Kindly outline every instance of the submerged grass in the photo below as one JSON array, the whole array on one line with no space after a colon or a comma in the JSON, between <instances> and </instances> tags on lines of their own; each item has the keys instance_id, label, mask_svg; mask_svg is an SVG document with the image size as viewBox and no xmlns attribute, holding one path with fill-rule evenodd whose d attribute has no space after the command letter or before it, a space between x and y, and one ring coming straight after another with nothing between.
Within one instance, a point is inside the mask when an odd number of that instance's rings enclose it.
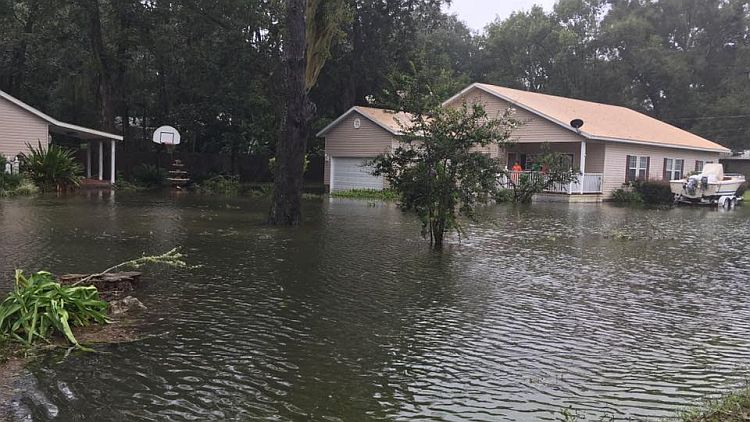
<instances>
[{"instance_id":1,"label":"submerged grass","mask_svg":"<svg viewBox=\"0 0 750 422\"><path fill-rule=\"evenodd\" d=\"M703 408L688 411L679 416L679 420L683 422L733 422L750 421L750 386L738 391L727 395L722 398L714 400L709 400Z\"/></svg>"},{"instance_id":2,"label":"submerged grass","mask_svg":"<svg viewBox=\"0 0 750 422\"><path fill-rule=\"evenodd\" d=\"M400 199L399 194L392 190L355 189L353 190L333 192L330 195L335 198L356 199L372 200L391 201L396 201Z\"/></svg>"}]
</instances>

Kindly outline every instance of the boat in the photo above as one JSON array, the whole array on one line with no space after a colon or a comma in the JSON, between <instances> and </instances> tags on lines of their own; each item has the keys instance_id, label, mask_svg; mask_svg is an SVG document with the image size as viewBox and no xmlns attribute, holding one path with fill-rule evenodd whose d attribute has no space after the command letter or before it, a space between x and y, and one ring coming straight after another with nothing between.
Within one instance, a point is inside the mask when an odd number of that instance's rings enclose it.
<instances>
[{"instance_id":1,"label":"boat","mask_svg":"<svg viewBox=\"0 0 750 422\"><path fill-rule=\"evenodd\" d=\"M675 180L670 181L671 192L675 195L675 200L683 203L720 205L728 208L734 206L739 199L737 193L745 182L745 176L738 174L724 174L723 164L709 163L704 165L703 171L699 174L692 175L685 179Z\"/></svg>"}]
</instances>

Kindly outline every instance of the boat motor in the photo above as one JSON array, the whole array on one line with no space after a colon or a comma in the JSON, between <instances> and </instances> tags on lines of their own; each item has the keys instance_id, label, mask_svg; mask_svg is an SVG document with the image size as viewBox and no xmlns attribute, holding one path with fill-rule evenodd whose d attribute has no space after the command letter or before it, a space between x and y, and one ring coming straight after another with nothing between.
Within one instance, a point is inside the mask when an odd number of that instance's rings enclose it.
<instances>
[{"instance_id":1,"label":"boat motor","mask_svg":"<svg viewBox=\"0 0 750 422\"><path fill-rule=\"evenodd\" d=\"M702 178L701 176L701 187L704 191L705 190L708 188L708 178L707 176L703 176Z\"/></svg>"}]
</instances>

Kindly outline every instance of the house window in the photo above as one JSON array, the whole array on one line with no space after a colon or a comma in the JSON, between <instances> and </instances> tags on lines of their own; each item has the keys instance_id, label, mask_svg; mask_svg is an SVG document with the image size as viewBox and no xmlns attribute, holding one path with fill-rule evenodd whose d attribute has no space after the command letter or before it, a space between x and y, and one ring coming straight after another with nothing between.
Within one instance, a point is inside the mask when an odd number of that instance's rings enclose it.
<instances>
[{"instance_id":1,"label":"house window","mask_svg":"<svg viewBox=\"0 0 750 422\"><path fill-rule=\"evenodd\" d=\"M664 172L663 176L665 180L677 180L682 178L684 171L684 159L678 159L664 158Z\"/></svg>"},{"instance_id":2,"label":"house window","mask_svg":"<svg viewBox=\"0 0 750 422\"><path fill-rule=\"evenodd\" d=\"M626 178L626 182L638 180L643 180L648 178L648 170L650 162L650 157L642 156L627 156Z\"/></svg>"},{"instance_id":3,"label":"house window","mask_svg":"<svg viewBox=\"0 0 750 422\"><path fill-rule=\"evenodd\" d=\"M695 165L695 172L697 173L701 173L705 162L701 160L696 160Z\"/></svg>"}]
</instances>

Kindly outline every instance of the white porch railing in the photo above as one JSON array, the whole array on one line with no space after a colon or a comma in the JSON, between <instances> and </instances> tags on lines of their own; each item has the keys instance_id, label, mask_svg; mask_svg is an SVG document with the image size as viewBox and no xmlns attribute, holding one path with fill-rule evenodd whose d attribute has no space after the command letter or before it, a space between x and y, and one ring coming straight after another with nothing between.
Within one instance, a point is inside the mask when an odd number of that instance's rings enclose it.
<instances>
[{"instance_id":1,"label":"white porch railing","mask_svg":"<svg viewBox=\"0 0 750 422\"><path fill-rule=\"evenodd\" d=\"M603 181L603 174L597 173L587 173L577 175L577 179L568 183L555 183L544 191L550 193L579 194L595 194L602 193ZM528 177L532 182L546 176L543 172L524 171L522 172L510 172L506 175L501 176L499 182L501 187L511 189L513 184L518 184L522 177Z\"/></svg>"}]
</instances>

